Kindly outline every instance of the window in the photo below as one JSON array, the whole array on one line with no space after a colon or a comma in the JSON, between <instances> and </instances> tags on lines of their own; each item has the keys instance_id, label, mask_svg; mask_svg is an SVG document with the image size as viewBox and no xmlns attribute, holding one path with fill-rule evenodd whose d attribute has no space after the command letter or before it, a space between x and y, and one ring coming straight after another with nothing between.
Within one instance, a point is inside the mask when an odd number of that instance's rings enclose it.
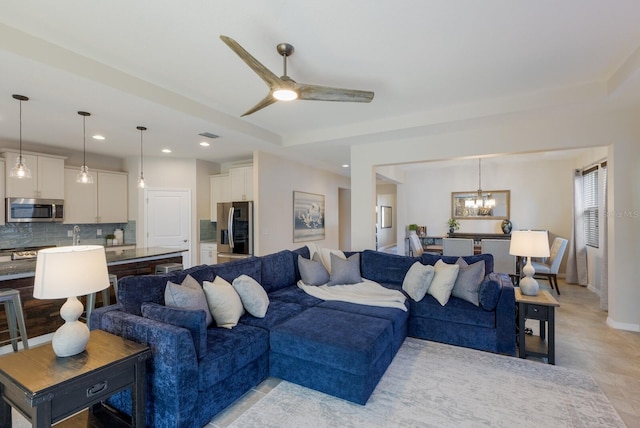
<instances>
[{"instance_id":1,"label":"window","mask_svg":"<svg viewBox=\"0 0 640 428\"><path fill-rule=\"evenodd\" d=\"M583 171L583 207L584 229L584 237L586 245L598 248L599 244L599 223L598 200L598 165Z\"/></svg>"}]
</instances>

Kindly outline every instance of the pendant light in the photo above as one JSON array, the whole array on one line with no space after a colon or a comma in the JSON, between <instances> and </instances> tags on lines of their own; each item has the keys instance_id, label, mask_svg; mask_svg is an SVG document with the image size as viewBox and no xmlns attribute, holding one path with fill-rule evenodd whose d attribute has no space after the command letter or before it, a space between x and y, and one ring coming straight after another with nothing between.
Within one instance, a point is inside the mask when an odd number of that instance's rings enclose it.
<instances>
[{"instance_id":1,"label":"pendant light","mask_svg":"<svg viewBox=\"0 0 640 428\"><path fill-rule=\"evenodd\" d=\"M11 96L15 99L20 101L19 118L20 129L19 134L19 142L20 146L19 151L19 155L14 166L10 172L10 177L20 179L28 179L32 177L31 172L25 163L22 154L22 102L30 99L25 96L15 94Z\"/></svg>"},{"instance_id":2,"label":"pendant light","mask_svg":"<svg viewBox=\"0 0 640 428\"><path fill-rule=\"evenodd\" d=\"M490 199L491 195L490 193L486 194L486 199L481 188L481 158L478 158L479 184L477 193L476 208L491 208L495 206L495 199Z\"/></svg>"},{"instance_id":3,"label":"pendant light","mask_svg":"<svg viewBox=\"0 0 640 428\"><path fill-rule=\"evenodd\" d=\"M93 184L94 182L93 176L90 174L86 162L86 117L92 115L88 112L82 111L78 111L78 115L81 115L83 118L83 164L81 167L79 172L76 177L76 182L84 184Z\"/></svg>"},{"instance_id":4,"label":"pendant light","mask_svg":"<svg viewBox=\"0 0 640 428\"><path fill-rule=\"evenodd\" d=\"M147 131L147 128L143 126L137 126L137 128L140 132L140 173L138 181L138 187L142 189L146 186L143 173L143 131Z\"/></svg>"}]
</instances>

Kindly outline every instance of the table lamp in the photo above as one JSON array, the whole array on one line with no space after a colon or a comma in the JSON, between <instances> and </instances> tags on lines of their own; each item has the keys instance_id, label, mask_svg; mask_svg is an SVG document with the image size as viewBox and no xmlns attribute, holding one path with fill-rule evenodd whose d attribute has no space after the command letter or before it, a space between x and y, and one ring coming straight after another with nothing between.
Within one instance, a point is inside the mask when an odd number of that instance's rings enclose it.
<instances>
[{"instance_id":1,"label":"table lamp","mask_svg":"<svg viewBox=\"0 0 640 428\"><path fill-rule=\"evenodd\" d=\"M78 354L84 351L88 342L90 334L86 324L78 320L83 311L83 306L77 297L97 292L110 286L104 247L99 245L57 247L40 250L37 255L33 297L39 299L49 299L68 298L59 311L65 322L54 334L52 344L55 354L59 357L66 357Z\"/></svg>"},{"instance_id":2,"label":"table lamp","mask_svg":"<svg viewBox=\"0 0 640 428\"><path fill-rule=\"evenodd\" d=\"M533 278L535 270L531 263L531 257L547 257L550 255L548 237L546 231L534 231L529 230L525 231L512 231L511 236L509 254L517 256L527 257L527 262L523 270L525 277L519 280L519 285L521 294L534 296L538 294L539 288L537 281Z\"/></svg>"}]
</instances>

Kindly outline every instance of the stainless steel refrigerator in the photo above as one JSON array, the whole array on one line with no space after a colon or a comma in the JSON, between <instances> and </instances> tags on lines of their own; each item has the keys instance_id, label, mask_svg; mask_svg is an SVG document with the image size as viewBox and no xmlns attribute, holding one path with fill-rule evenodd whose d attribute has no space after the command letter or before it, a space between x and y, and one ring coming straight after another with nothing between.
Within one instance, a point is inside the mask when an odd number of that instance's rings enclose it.
<instances>
[{"instance_id":1,"label":"stainless steel refrigerator","mask_svg":"<svg viewBox=\"0 0 640 428\"><path fill-rule=\"evenodd\" d=\"M236 259L249 257L253 255L253 201L244 201L240 202L217 203L217 263L225 263Z\"/></svg>"}]
</instances>

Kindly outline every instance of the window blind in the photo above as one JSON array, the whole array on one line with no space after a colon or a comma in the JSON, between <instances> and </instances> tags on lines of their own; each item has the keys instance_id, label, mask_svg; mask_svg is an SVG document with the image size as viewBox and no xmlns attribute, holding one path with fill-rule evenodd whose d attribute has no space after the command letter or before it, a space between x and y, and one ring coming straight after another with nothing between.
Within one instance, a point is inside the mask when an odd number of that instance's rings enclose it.
<instances>
[{"instance_id":1,"label":"window blind","mask_svg":"<svg viewBox=\"0 0 640 428\"><path fill-rule=\"evenodd\" d=\"M583 171L582 181L583 185L583 207L584 229L584 237L586 245L598 248L599 244L599 223L598 200L598 166L593 167Z\"/></svg>"}]
</instances>

